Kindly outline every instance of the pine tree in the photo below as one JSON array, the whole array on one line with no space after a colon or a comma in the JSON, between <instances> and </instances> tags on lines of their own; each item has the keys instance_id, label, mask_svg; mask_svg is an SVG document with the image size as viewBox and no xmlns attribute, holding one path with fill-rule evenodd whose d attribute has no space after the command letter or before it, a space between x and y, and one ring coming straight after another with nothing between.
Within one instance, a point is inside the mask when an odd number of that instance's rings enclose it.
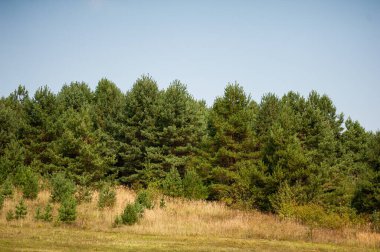
<instances>
[{"instance_id":1,"label":"pine tree","mask_svg":"<svg viewBox=\"0 0 380 252\"><path fill-rule=\"evenodd\" d=\"M166 195L174 197L183 196L184 190L182 180L178 171L176 168L172 168L169 173L168 172L165 178L162 182L162 185L163 191Z\"/></svg>"},{"instance_id":2,"label":"pine tree","mask_svg":"<svg viewBox=\"0 0 380 252\"><path fill-rule=\"evenodd\" d=\"M202 180L199 176L194 169L188 169L186 173L183 180L184 194L185 197L191 199L203 199L207 198L207 189L204 185Z\"/></svg>"},{"instance_id":3,"label":"pine tree","mask_svg":"<svg viewBox=\"0 0 380 252\"><path fill-rule=\"evenodd\" d=\"M160 95L156 82L149 76L143 76L136 81L131 90L127 92L126 97L126 105L125 105L123 117L125 127L123 129L124 136L123 141L126 145L124 147L124 153L122 154L123 162L123 166L119 171L120 180L125 183L132 184L144 184L146 181L142 178L143 171L149 164L147 157L149 148L156 146L157 140L156 118L158 113L157 108L158 109L157 103Z\"/></svg>"},{"instance_id":4,"label":"pine tree","mask_svg":"<svg viewBox=\"0 0 380 252\"><path fill-rule=\"evenodd\" d=\"M256 105L244 91L242 87L236 83L227 85L225 89L224 96L216 99L210 113L209 129L211 138L211 147L209 151L214 154L212 158L214 167L211 175L212 179L210 198L215 199L222 200L229 204L237 201L236 195L233 194L232 186L238 178L239 162L257 158L257 151L253 129L256 107Z\"/></svg>"},{"instance_id":5,"label":"pine tree","mask_svg":"<svg viewBox=\"0 0 380 252\"><path fill-rule=\"evenodd\" d=\"M58 217L60 221L68 223L74 222L76 219L76 215L77 213L76 208L77 206L76 201L74 197L71 196L66 198L61 202L61 205L59 209L59 213Z\"/></svg>"},{"instance_id":6,"label":"pine tree","mask_svg":"<svg viewBox=\"0 0 380 252\"><path fill-rule=\"evenodd\" d=\"M25 204L23 197L19 202L17 206L16 204L15 217L17 219L24 219L26 217L27 213L27 208Z\"/></svg>"}]
</instances>

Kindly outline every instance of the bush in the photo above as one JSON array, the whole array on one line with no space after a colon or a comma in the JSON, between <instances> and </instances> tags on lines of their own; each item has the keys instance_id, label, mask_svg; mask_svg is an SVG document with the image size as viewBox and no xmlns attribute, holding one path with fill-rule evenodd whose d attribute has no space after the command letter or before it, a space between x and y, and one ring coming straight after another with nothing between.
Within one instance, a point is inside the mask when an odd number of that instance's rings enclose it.
<instances>
[{"instance_id":1,"label":"bush","mask_svg":"<svg viewBox=\"0 0 380 252\"><path fill-rule=\"evenodd\" d=\"M191 199L203 199L207 198L207 189L203 184L202 180L201 179L194 169L191 169L187 171L183 180L184 194L185 197Z\"/></svg>"},{"instance_id":2,"label":"bush","mask_svg":"<svg viewBox=\"0 0 380 252\"><path fill-rule=\"evenodd\" d=\"M131 225L136 224L139 218L139 211L136 207L136 204L132 204L130 203L126 205L126 206L123 213L122 212L121 219L123 224Z\"/></svg>"},{"instance_id":3,"label":"bush","mask_svg":"<svg viewBox=\"0 0 380 252\"><path fill-rule=\"evenodd\" d=\"M334 213L328 213L320 206L312 204L307 205L299 206L294 206L292 211L295 218L302 223L307 225L313 228L317 227L321 227L333 229L337 229L341 228L346 224L344 219L341 218L338 214Z\"/></svg>"},{"instance_id":4,"label":"bush","mask_svg":"<svg viewBox=\"0 0 380 252\"><path fill-rule=\"evenodd\" d=\"M150 192L146 190L141 190L137 195L135 202L139 204L144 208L151 209L153 208L153 198Z\"/></svg>"},{"instance_id":5,"label":"bush","mask_svg":"<svg viewBox=\"0 0 380 252\"><path fill-rule=\"evenodd\" d=\"M99 193L98 206L100 208L108 207L112 207L115 205L116 201L116 193L114 189L109 185L105 184L101 189Z\"/></svg>"},{"instance_id":6,"label":"bush","mask_svg":"<svg viewBox=\"0 0 380 252\"><path fill-rule=\"evenodd\" d=\"M35 173L31 172L28 172L28 176L23 187L23 196L28 199L36 199L38 195L39 188L38 181L38 177Z\"/></svg>"},{"instance_id":7,"label":"bush","mask_svg":"<svg viewBox=\"0 0 380 252\"><path fill-rule=\"evenodd\" d=\"M21 187L23 193L23 197L29 199L36 199L38 195L39 188L38 181L38 177L30 168L22 167L15 177L15 183L19 186Z\"/></svg>"},{"instance_id":8,"label":"bush","mask_svg":"<svg viewBox=\"0 0 380 252\"><path fill-rule=\"evenodd\" d=\"M113 226L116 227L122 225L123 223L122 217L119 215L117 215L114 222Z\"/></svg>"},{"instance_id":9,"label":"bush","mask_svg":"<svg viewBox=\"0 0 380 252\"><path fill-rule=\"evenodd\" d=\"M11 180L10 179L6 179L1 188L1 190L0 194L4 196L6 198L11 198L13 195L13 185Z\"/></svg>"},{"instance_id":10,"label":"bush","mask_svg":"<svg viewBox=\"0 0 380 252\"><path fill-rule=\"evenodd\" d=\"M11 221L15 219L15 215L13 210L9 210L6 215L6 219L7 221Z\"/></svg>"},{"instance_id":11,"label":"bush","mask_svg":"<svg viewBox=\"0 0 380 252\"><path fill-rule=\"evenodd\" d=\"M47 204L43 212L40 206L37 207L35 214L35 219L37 220L41 220L47 222L51 222L52 220L52 208L51 204Z\"/></svg>"},{"instance_id":12,"label":"bush","mask_svg":"<svg viewBox=\"0 0 380 252\"><path fill-rule=\"evenodd\" d=\"M169 173L168 173L163 181L162 186L164 194L165 194L169 196L175 197L179 196L183 196L184 190L182 181L179 173L177 169L176 168L172 168Z\"/></svg>"},{"instance_id":13,"label":"bush","mask_svg":"<svg viewBox=\"0 0 380 252\"><path fill-rule=\"evenodd\" d=\"M286 182L285 184L281 185L277 193L269 197L269 200L274 211L278 214L280 218L285 218L292 217L294 214L294 208L296 205L295 197L293 192L292 190Z\"/></svg>"},{"instance_id":14,"label":"bush","mask_svg":"<svg viewBox=\"0 0 380 252\"><path fill-rule=\"evenodd\" d=\"M160 201L160 208L165 208L166 207L166 203L164 197L162 197Z\"/></svg>"},{"instance_id":15,"label":"bush","mask_svg":"<svg viewBox=\"0 0 380 252\"><path fill-rule=\"evenodd\" d=\"M52 211L53 209L51 204L47 204L44 210L45 210L43 216L42 215L42 220L46 222L51 222L53 218L52 213Z\"/></svg>"},{"instance_id":16,"label":"bush","mask_svg":"<svg viewBox=\"0 0 380 252\"><path fill-rule=\"evenodd\" d=\"M59 216L58 216L60 221L68 223L72 222L76 220L76 202L75 198L71 196L64 199L61 203L61 205L59 209Z\"/></svg>"},{"instance_id":17,"label":"bush","mask_svg":"<svg viewBox=\"0 0 380 252\"><path fill-rule=\"evenodd\" d=\"M43 215L41 209L41 208L39 205L36 209L34 218L38 221L43 219Z\"/></svg>"},{"instance_id":18,"label":"bush","mask_svg":"<svg viewBox=\"0 0 380 252\"><path fill-rule=\"evenodd\" d=\"M137 202L135 202L134 205L139 218L142 217L143 217L144 212L145 208L140 204Z\"/></svg>"},{"instance_id":19,"label":"bush","mask_svg":"<svg viewBox=\"0 0 380 252\"><path fill-rule=\"evenodd\" d=\"M52 187L51 198L54 202L61 202L65 200L67 198L69 198L73 196L75 192L75 185L71 180L66 178L64 174L60 173L56 173L52 178L51 183Z\"/></svg>"},{"instance_id":20,"label":"bush","mask_svg":"<svg viewBox=\"0 0 380 252\"><path fill-rule=\"evenodd\" d=\"M16 204L15 217L17 219L24 219L26 217L27 213L27 208L25 204L23 197L19 202L17 206Z\"/></svg>"}]
</instances>

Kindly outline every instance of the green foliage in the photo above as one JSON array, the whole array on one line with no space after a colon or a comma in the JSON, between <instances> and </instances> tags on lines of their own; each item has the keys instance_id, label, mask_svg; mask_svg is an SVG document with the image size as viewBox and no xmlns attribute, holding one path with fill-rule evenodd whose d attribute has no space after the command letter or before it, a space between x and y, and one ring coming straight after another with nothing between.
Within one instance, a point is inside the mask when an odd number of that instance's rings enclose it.
<instances>
[{"instance_id":1,"label":"green foliage","mask_svg":"<svg viewBox=\"0 0 380 252\"><path fill-rule=\"evenodd\" d=\"M75 198L72 196L64 198L61 202L61 205L59 209L59 213L58 217L59 221L65 222L68 223L74 222L76 219L76 214L77 214L76 210L77 204Z\"/></svg>"},{"instance_id":2,"label":"green foliage","mask_svg":"<svg viewBox=\"0 0 380 252\"><path fill-rule=\"evenodd\" d=\"M4 182L7 178L15 176L17 174L22 174L22 172L25 168L24 164L25 154L25 149L22 144L18 141L13 139L12 141L8 143L2 151L4 153L0 157L0 183ZM22 181L18 181L17 179L14 179L13 182L16 185L21 185Z\"/></svg>"},{"instance_id":3,"label":"green foliage","mask_svg":"<svg viewBox=\"0 0 380 252\"><path fill-rule=\"evenodd\" d=\"M26 207L23 197L16 206L15 213L15 219L24 219L26 217L27 213L27 205Z\"/></svg>"},{"instance_id":4,"label":"green foliage","mask_svg":"<svg viewBox=\"0 0 380 252\"><path fill-rule=\"evenodd\" d=\"M143 208L152 209L153 207L153 198L151 194L148 190L143 190L138 192L135 202L138 204L140 204Z\"/></svg>"},{"instance_id":5,"label":"green foliage","mask_svg":"<svg viewBox=\"0 0 380 252\"><path fill-rule=\"evenodd\" d=\"M203 184L202 180L199 176L194 169L189 169L186 173L183 180L184 194L185 197L191 199L203 199L207 198L207 189Z\"/></svg>"},{"instance_id":6,"label":"green foliage","mask_svg":"<svg viewBox=\"0 0 380 252\"><path fill-rule=\"evenodd\" d=\"M208 108L205 102L196 100L188 92L186 85L175 79L165 90L159 90L157 83L149 76L141 76L124 95L111 80L101 79L93 93L86 83L75 82L63 86L58 94L54 94L48 87L40 87L31 98L24 86L20 86L7 97L0 99L0 171L1 197L12 196L12 184L22 189L25 198L36 198L38 193L38 179L53 176L51 180L52 201L63 202L75 195L78 202L91 200L91 188L102 180L116 180L140 190L154 184L165 194L173 197L182 196L193 199L219 200L235 207L274 212L285 218L296 218L309 225L320 226L322 222L331 223L330 227L336 228L342 220L350 219L356 211L367 216L380 211L380 132L368 132L357 122L338 114L330 98L313 91L306 97L292 91L280 97L266 93L258 104L236 83L227 85L223 94ZM112 206L115 196L112 189L103 188L99 194L99 208ZM150 196L143 191L137 197L135 206L139 216L144 212L140 209L152 207ZM318 215L311 212L310 202L314 202ZM166 205L162 198L160 205Z\"/></svg>"},{"instance_id":7,"label":"green foliage","mask_svg":"<svg viewBox=\"0 0 380 252\"><path fill-rule=\"evenodd\" d=\"M36 208L35 215L35 220L41 220L47 222L51 222L53 220L52 211L53 209L51 204L49 202L42 211L41 205Z\"/></svg>"},{"instance_id":8,"label":"green foliage","mask_svg":"<svg viewBox=\"0 0 380 252\"><path fill-rule=\"evenodd\" d=\"M184 190L182 180L178 171L176 168L172 168L170 171L166 176L162 183L162 186L164 194L174 197L183 196Z\"/></svg>"},{"instance_id":9,"label":"green foliage","mask_svg":"<svg viewBox=\"0 0 380 252\"><path fill-rule=\"evenodd\" d=\"M157 84L150 76L141 76L134 84L131 90L127 92L125 105L123 113L123 122L124 120L123 135L121 138L122 142L127 143L122 149L126 150L120 153L121 160L123 164L119 171L120 180L125 183L131 184L136 183L146 184L150 178L145 175L144 169L149 167L152 162L149 161L148 152L149 148L154 148L157 141L157 124L156 122L159 108L158 104L159 98L159 92Z\"/></svg>"},{"instance_id":10,"label":"green foliage","mask_svg":"<svg viewBox=\"0 0 380 252\"><path fill-rule=\"evenodd\" d=\"M22 169L16 176L17 181L18 179L18 184L22 186L23 197L29 199L36 199L38 195L39 187L38 180L38 176L29 168L24 168L26 169Z\"/></svg>"},{"instance_id":11,"label":"green foliage","mask_svg":"<svg viewBox=\"0 0 380 252\"><path fill-rule=\"evenodd\" d=\"M380 234L380 212L376 211L375 211L371 214L371 218L372 228L375 232L379 232Z\"/></svg>"},{"instance_id":12,"label":"green foliage","mask_svg":"<svg viewBox=\"0 0 380 252\"><path fill-rule=\"evenodd\" d=\"M290 217L294 214L293 211L296 204L295 200L295 196L292 190L286 182L283 186L281 186L277 193L273 195L270 199L272 206L276 213L278 213L281 218L286 218Z\"/></svg>"},{"instance_id":13,"label":"green foliage","mask_svg":"<svg viewBox=\"0 0 380 252\"><path fill-rule=\"evenodd\" d=\"M123 220L121 216L119 215L118 214L115 218L113 225L113 227L117 227L123 224Z\"/></svg>"},{"instance_id":14,"label":"green foliage","mask_svg":"<svg viewBox=\"0 0 380 252\"><path fill-rule=\"evenodd\" d=\"M6 179L4 183L2 184L1 188L0 195L4 196L6 198L12 198L14 189L13 186L11 179L7 178L9 179Z\"/></svg>"},{"instance_id":15,"label":"green foliage","mask_svg":"<svg viewBox=\"0 0 380 252\"><path fill-rule=\"evenodd\" d=\"M51 198L53 202L61 202L68 198L72 197L73 194L74 196L75 190L75 184L62 173L56 173L58 174L54 174L51 180L52 191L51 192Z\"/></svg>"},{"instance_id":16,"label":"green foliage","mask_svg":"<svg viewBox=\"0 0 380 252\"><path fill-rule=\"evenodd\" d=\"M0 194L0 211L1 211L4 205L5 197L4 195Z\"/></svg>"},{"instance_id":17,"label":"green foliage","mask_svg":"<svg viewBox=\"0 0 380 252\"><path fill-rule=\"evenodd\" d=\"M36 210L35 211L34 219L38 221L43 219L43 216L42 211L40 206L37 206Z\"/></svg>"},{"instance_id":18,"label":"green foliage","mask_svg":"<svg viewBox=\"0 0 380 252\"><path fill-rule=\"evenodd\" d=\"M335 213L330 213L328 212L320 206L313 204L306 205L300 206L295 206L291 209L292 213L292 217L293 217L302 223L307 225L312 228L321 227L333 229L338 229L343 227L349 223L349 220L346 219Z\"/></svg>"},{"instance_id":19,"label":"green foliage","mask_svg":"<svg viewBox=\"0 0 380 252\"><path fill-rule=\"evenodd\" d=\"M48 203L45 208L44 210L44 214L42 216L42 220L46 222L51 222L53 220L53 216L52 214L53 208L51 204L49 203Z\"/></svg>"},{"instance_id":20,"label":"green foliage","mask_svg":"<svg viewBox=\"0 0 380 252\"><path fill-rule=\"evenodd\" d=\"M380 233L380 213L378 211L374 211L371 215L370 217L371 223L371 227L374 232Z\"/></svg>"},{"instance_id":21,"label":"green foliage","mask_svg":"<svg viewBox=\"0 0 380 252\"><path fill-rule=\"evenodd\" d=\"M98 203L98 207L102 209L103 208L108 207L112 207L115 205L116 201L116 193L114 189L108 184L104 184L106 185L103 185L99 193Z\"/></svg>"},{"instance_id":22,"label":"green foliage","mask_svg":"<svg viewBox=\"0 0 380 252\"><path fill-rule=\"evenodd\" d=\"M10 210L7 211L6 218L7 221L11 221L15 219L15 215L14 211L10 209Z\"/></svg>"},{"instance_id":23,"label":"green foliage","mask_svg":"<svg viewBox=\"0 0 380 252\"><path fill-rule=\"evenodd\" d=\"M127 204L121 216L122 222L123 224L132 225L138 222L140 213L140 211L136 205L137 204L133 204L129 203L130 204Z\"/></svg>"},{"instance_id":24,"label":"green foliage","mask_svg":"<svg viewBox=\"0 0 380 252\"><path fill-rule=\"evenodd\" d=\"M166 203L164 198L163 196L160 200L160 208L165 208L166 207Z\"/></svg>"},{"instance_id":25,"label":"green foliage","mask_svg":"<svg viewBox=\"0 0 380 252\"><path fill-rule=\"evenodd\" d=\"M144 212L145 208L145 207L138 202L135 201L134 204L135 208L139 218L143 217Z\"/></svg>"}]
</instances>

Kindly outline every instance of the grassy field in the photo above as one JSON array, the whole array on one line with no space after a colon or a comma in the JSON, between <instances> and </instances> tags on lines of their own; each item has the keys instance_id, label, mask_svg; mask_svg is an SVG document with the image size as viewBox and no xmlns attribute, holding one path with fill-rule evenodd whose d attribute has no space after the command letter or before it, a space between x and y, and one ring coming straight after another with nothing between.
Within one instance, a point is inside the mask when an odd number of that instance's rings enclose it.
<instances>
[{"instance_id":1,"label":"grassy field","mask_svg":"<svg viewBox=\"0 0 380 252\"><path fill-rule=\"evenodd\" d=\"M243 239L233 238L190 236L148 235L136 234L114 230L108 232L104 231L80 230L72 228L50 228L42 227L34 228L28 227L4 226L0 228L0 245L1 251L371 251L375 251L375 249L338 245L313 243L300 241L285 241L262 239Z\"/></svg>"},{"instance_id":2,"label":"grassy field","mask_svg":"<svg viewBox=\"0 0 380 252\"><path fill-rule=\"evenodd\" d=\"M78 216L76 222L70 225L61 224L54 221L50 223L38 222L33 219L34 212L37 206L46 204L49 199L49 192L45 191L40 193L37 200L31 201L26 201L28 208L28 214L25 220L6 221L5 217L7 210L13 209L21 195L17 193L12 200L6 200L4 207L0 214L0 251L169 251L380 251L380 234L372 233L364 227L360 229L347 228L340 230L319 229L314 231L311 238L308 227L292 221L281 220L274 216L251 211L240 211L231 209L221 204L201 201L189 201L177 199L167 199L165 209L157 207L151 210L146 210L144 216L138 224L132 226L112 227L115 217L122 212L126 203L133 201L135 196L134 192L124 188L118 188L116 205L111 209L99 210L96 205L98 194L94 194L92 202L78 205ZM59 205L54 206L54 215L56 218Z\"/></svg>"}]
</instances>

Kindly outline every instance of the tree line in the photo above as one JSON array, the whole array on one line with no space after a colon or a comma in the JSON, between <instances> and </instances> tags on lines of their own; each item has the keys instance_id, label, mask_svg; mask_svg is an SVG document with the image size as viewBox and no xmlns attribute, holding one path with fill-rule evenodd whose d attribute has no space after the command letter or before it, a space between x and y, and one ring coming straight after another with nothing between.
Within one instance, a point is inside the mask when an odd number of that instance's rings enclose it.
<instances>
[{"instance_id":1,"label":"tree line","mask_svg":"<svg viewBox=\"0 0 380 252\"><path fill-rule=\"evenodd\" d=\"M22 85L7 97L2 97L0 101L0 184L11 182L15 185L21 185L31 178L50 178L56 174L63 174L80 186L89 186L104 181L112 181L135 188L156 187L169 196L181 196L198 199L217 200L232 206L269 212L285 213L286 206L312 204L335 213L359 213L372 214L380 210L380 132L368 132L358 122L339 114L330 98L313 91L306 98L295 92L290 92L280 97L270 93L263 96L260 102L254 101L238 83L226 85L223 96L216 98L212 106L208 107L204 101L196 100L187 90L186 85L177 80L172 82L166 89L160 90L156 82L149 76L141 76L125 94L112 81L101 79L93 92L85 82L74 82L65 86L55 95L47 86L39 88L31 97Z\"/></svg>"}]
</instances>

